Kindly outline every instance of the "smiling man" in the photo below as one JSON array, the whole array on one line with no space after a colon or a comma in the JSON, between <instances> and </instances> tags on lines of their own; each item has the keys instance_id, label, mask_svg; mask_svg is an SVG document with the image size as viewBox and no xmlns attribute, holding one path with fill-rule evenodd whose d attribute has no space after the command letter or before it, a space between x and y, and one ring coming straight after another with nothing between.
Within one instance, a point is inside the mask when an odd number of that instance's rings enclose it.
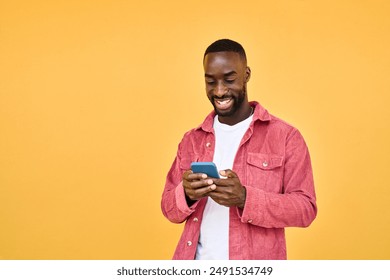
<instances>
[{"instance_id":1,"label":"smiling man","mask_svg":"<svg viewBox=\"0 0 390 280\"><path fill-rule=\"evenodd\" d=\"M177 246L173 259L287 259L284 227L308 227L315 218L317 211L311 164L308 150L303 138L297 129L269 113L257 102L248 102L247 85L251 75L243 47L235 41L223 39L215 42L206 49L203 60L207 96L214 108L201 125L185 134L181 142L175 159L167 177L161 203L163 214L174 223L186 222L183 233ZM218 168L221 178L209 178L206 174L191 172L190 167L191 162L206 162L213 161Z\"/></svg>"}]
</instances>

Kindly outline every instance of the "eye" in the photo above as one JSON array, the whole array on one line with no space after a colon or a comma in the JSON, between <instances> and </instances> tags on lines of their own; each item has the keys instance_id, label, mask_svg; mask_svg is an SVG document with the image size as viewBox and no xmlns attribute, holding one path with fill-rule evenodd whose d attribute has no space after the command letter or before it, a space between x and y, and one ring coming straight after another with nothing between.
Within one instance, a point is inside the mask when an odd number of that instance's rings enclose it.
<instances>
[{"instance_id":1,"label":"eye","mask_svg":"<svg viewBox=\"0 0 390 280\"><path fill-rule=\"evenodd\" d=\"M235 79L226 79L225 82L229 84L231 84L235 82Z\"/></svg>"},{"instance_id":2,"label":"eye","mask_svg":"<svg viewBox=\"0 0 390 280\"><path fill-rule=\"evenodd\" d=\"M215 83L215 81L213 80L206 80L206 84L210 85L214 85Z\"/></svg>"}]
</instances>

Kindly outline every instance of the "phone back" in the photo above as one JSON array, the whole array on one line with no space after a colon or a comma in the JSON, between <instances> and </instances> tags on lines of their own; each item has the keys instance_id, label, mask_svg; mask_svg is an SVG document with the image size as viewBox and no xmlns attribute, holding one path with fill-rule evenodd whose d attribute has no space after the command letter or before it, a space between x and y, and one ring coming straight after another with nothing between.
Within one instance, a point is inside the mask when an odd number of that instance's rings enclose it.
<instances>
[{"instance_id":1,"label":"phone back","mask_svg":"<svg viewBox=\"0 0 390 280\"><path fill-rule=\"evenodd\" d=\"M208 175L208 177L216 178L220 178L216 165L212 162L194 162L192 163L191 164L191 168L194 173L204 173Z\"/></svg>"}]
</instances>

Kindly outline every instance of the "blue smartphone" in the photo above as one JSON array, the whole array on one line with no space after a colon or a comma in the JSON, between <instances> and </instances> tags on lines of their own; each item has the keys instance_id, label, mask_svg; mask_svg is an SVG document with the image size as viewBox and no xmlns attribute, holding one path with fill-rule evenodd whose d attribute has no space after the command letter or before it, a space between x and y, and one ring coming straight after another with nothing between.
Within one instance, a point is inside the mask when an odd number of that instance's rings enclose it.
<instances>
[{"instance_id":1,"label":"blue smartphone","mask_svg":"<svg viewBox=\"0 0 390 280\"><path fill-rule=\"evenodd\" d=\"M207 174L208 177L216 178L220 178L216 165L212 162L192 162L191 165L191 170L195 173L202 173Z\"/></svg>"}]
</instances>

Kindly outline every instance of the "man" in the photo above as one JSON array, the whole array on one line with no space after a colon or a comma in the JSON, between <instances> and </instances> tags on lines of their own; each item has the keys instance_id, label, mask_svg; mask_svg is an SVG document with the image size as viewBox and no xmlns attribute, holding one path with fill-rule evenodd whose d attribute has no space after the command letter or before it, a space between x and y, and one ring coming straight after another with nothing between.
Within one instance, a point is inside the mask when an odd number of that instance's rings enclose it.
<instances>
[{"instance_id":1,"label":"man","mask_svg":"<svg viewBox=\"0 0 390 280\"><path fill-rule=\"evenodd\" d=\"M215 41L206 50L203 61L207 96L214 108L201 125L185 134L179 146L176 158L167 176L166 183L161 202L163 214L174 223L186 222L184 230L175 252L173 259L286 259L285 227L308 227L316 216L317 211L311 164L308 149L299 131L266 111L258 102L248 102L247 85L251 75L251 71L247 64L245 51L239 43L226 39ZM213 161L220 171L221 179L209 178L204 174L191 172L190 163L198 161Z\"/></svg>"}]
</instances>

